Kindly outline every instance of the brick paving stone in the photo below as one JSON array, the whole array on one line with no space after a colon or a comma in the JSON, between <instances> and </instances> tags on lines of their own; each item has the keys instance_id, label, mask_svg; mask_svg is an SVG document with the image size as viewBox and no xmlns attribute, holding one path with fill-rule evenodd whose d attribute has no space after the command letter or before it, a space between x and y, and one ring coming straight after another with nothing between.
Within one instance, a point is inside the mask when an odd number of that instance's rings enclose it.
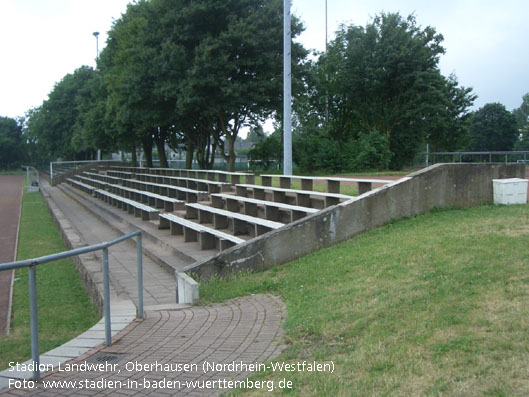
<instances>
[{"instance_id":1,"label":"brick paving stone","mask_svg":"<svg viewBox=\"0 0 529 397\"><path fill-rule=\"evenodd\" d=\"M128 396L159 395L198 396L219 395L221 390L186 388L184 381L193 381L242 380L251 373L243 368L233 372L215 368L205 374L202 369L203 362L226 364L243 362L247 364L269 360L281 352L282 323L286 315L285 306L279 298L271 295L252 295L223 303L180 310L147 311L145 321L132 323L122 337L111 346L101 348L91 354L127 354L114 361L119 372L53 372L44 376L43 381L83 381L87 379L120 382L125 385L132 380L139 382L139 387L133 387L109 390L86 389L82 390L67 389L59 390L44 390L41 381L38 389L25 391L24 396L40 395L44 392L53 392L57 395L118 395ZM186 372L166 372L156 367L155 363L162 364L196 364L198 370ZM180 388L164 389L143 388L145 379L151 383L167 381L181 382ZM20 395L21 390L4 390L0 395ZM71 362L81 363L85 360L91 361L89 354ZM134 363L142 365L142 370L134 371ZM127 363L132 363L132 371L127 371ZM143 368L147 364L153 364L152 368Z\"/></svg>"}]
</instances>

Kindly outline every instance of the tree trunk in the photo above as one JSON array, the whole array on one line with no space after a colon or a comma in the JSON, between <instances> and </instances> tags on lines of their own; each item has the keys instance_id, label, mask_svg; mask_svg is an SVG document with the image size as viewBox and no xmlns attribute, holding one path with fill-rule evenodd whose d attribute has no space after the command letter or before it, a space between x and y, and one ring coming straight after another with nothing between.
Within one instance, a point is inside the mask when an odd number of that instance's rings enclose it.
<instances>
[{"instance_id":1,"label":"tree trunk","mask_svg":"<svg viewBox=\"0 0 529 397\"><path fill-rule=\"evenodd\" d=\"M185 164L186 169L192 169L192 163L193 159L194 147L192 141L189 139L187 139L186 156L186 166Z\"/></svg>"},{"instance_id":2,"label":"tree trunk","mask_svg":"<svg viewBox=\"0 0 529 397\"><path fill-rule=\"evenodd\" d=\"M165 150L165 141L162 139L157 139L155 143L156 143L157 150L158 152L158 156L160 160L160 167L163 168L169 168L169 167Z\"/></svg>"},{"instance_id":3,"label":"tree trunk","mask_svg":"<svg viewBox=\"0 0 529 397\"><path fill-rule=\"evenodd\" d=\"M147 165L148 168L153 168L152 152L153 144L152 140L148 138L144 138L142 142L142 144Z\"/></svg>"},{"instance_id":4,"label":"tree trunk","mask_svg":"<svg viewBox=\"0 0 529 397\"><path fill-rule=\"evenodd\" d=\"M137 167L138 165L137 161L136 144L134 143L132 143L131 152L132 157L131 158L132 167Z\"/></svg>"},{"instance_id":5,"label":"tree trunk","mask_svg":"<svg viewBox=\"0 0 529 397\"><path fill-rule=\"evenodd\" d=\"M234 147L235 145L235 139L237 138L233 138L227 134L226 138L228 139L228 148L229 150L227 160L226 158L227 164L227 171L232 172L236 171L235 170L235 166L236 156Z\"/></svg>"}]
</instances>

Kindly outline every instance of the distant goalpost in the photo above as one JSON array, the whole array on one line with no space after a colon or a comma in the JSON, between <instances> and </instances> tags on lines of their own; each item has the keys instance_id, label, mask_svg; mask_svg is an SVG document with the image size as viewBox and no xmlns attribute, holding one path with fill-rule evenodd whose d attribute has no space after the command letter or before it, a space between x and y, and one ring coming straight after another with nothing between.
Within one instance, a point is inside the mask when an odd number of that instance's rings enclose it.
<instances>
[{"instance_id":1,"label":"distant goalpost","mask_svg":"<svg viewBox=\"0 0 529 397\"><path fill-rule=\"evenodd\" d=\"M38 171L35 167L31 166L23 166L21 167L26 169L26 174L25 187L27 192L39 192L40 180Z\"/></svg>"}]
</instances>

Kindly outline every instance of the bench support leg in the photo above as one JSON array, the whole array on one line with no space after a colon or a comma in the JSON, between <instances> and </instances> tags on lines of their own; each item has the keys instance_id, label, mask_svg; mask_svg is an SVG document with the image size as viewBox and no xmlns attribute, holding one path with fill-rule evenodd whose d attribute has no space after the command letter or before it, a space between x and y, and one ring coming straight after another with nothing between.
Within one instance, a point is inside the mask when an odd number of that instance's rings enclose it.
<instances>
[{"instance_id":1,"label":"bench support leg","mask_svg":"<svg viewBox=\"0 0 529 397\"><path fill-rule=\"evenodd\" d=\"M197 242L198 240L198 232L192 229L184 227L184 241L187 242Z\"/></svg>"},{"instance_id":2,"label":"bench support leg","mask_svg":"<svg viewBox=\"0 0 529 397\"><path fill-rule=\"evenodd\" d=\"M214 236L206 232L200 232L200 246L202 250L213 249L217 248L216 247L215 240L216 240Z\"/></svg>"},{"instance_id":3,"label":"bench support leg","mask_svg":"<svg viewBox=\"0 0 529 397\"><path fill-rule=\"evenodd\" d=\"M265 218L268 220L275 221L279 221L279 209L276 207L269 206L265 205Z\"/></svg>"},{"instance_id":4,"label":"bench support leg","mask_svg":"<svg viewBox=\"0 0 529 397\"><path fill-rule=\"evenodd\" d=\"M224 216L216 214L214 214L214 222L213 220L214 228L217 229L227 229L228 227L228 218Z\"/></svg>"},{"instance_id":5,"label":"bench support leg","mask_svg":"<svg viewBox=\"0 0 529 397\"><path fill-rule=\"evenodd\" d=\"M327 183L327 192L330 193L339 193L340 191L340 181L328 180Z\"/></svg>"},{"instance_id":6,"label":"bench support leg","mask_svg":"<svg viewBox=\"0 0 529 397\"><path fill-rule=\"evenodd\" d=\"M360 195L369 191L372 190L372 183L370 182L358 182L358 186L359 194Z\"/></svg>"}]
</instances>

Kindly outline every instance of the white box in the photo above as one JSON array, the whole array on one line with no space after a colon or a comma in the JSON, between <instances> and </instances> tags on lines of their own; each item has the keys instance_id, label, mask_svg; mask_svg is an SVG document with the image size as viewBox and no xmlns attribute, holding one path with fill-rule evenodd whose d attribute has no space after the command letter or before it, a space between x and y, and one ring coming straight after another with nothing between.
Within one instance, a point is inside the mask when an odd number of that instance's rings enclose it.
<instances>
[{"instance_id":1,"label":"white box","mask_svg":"<svg viewBox=\"0 0 529 397\"><path fill-rule=\"evenodd\" d=\"M523 204L527 203L527 197L528 181L527 179L513 178L507 179L493 179L494 204L502 204L506 205L513 204Z\"/></svg>"}]
</instances>

